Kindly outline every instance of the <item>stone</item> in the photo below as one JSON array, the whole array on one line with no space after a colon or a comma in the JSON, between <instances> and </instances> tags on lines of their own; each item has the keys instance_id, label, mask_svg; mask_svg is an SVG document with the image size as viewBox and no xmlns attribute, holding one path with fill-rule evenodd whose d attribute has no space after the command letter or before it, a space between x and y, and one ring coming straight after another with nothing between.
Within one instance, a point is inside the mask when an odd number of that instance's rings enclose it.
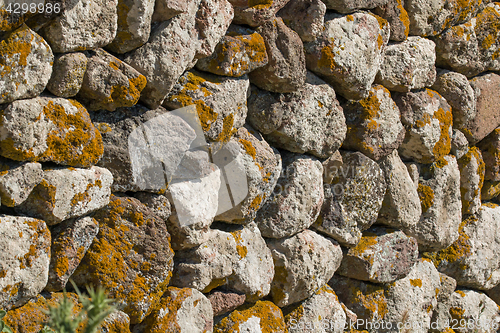
<instances>
[{"instance_id":1,"label":"stone","mask_svg":"<svg viewBox=\"0 0 500 333\"><path fill-rule=\"evenodd\" d=\"M254 88L248 100L248 122L262 133L267 140L275 146L296 153L308 153L320 158L327 158L339 148L346 136L346 127L344 113L336 97L335 92L330 86L309 71L305 85L296 92L288 94L276 94Z\"/></svg>"},{"instance_id":2,"label":"stone","mask_svg":"<svg viewBox=\"0 0 500 333\"><path fill-rule=\"evenodd\" d=\"M159 302L159 303L143 322L133 328L133 333L150 332L168 332L191 333L197 333L212 332L213 326L213 312L211 303L202 293L195 289L185 288L168 287Z\"/></svg>"},{"instance_id":3,"label":"stone","mask_svg":"<svg viewBox=\"0 0 500 333\"><path fill-rule=\"evenodd\" d=\"M207 295L208 300L210 301L212 306L214 317L222 315L231 312L237 308L245 303L246 296L244 295L231 292L225 292L216 290Z\"/></svg>"},{"instance_id":4,"label":"stone","mask_svg":"<svg viewBox=\"0 0 500 333\"><path fill-rule=\"evenodd\" d=\"M115 311L105 318L100 327L98 333L131 333L130 328L130 317L125 313L121 311Z\"/></svg>"},{"instance_id":5,"label":"stone","mask_svg":"<svg viewBox=\"0 0 500 333\"><path fill-rule=\"evenodd\" d=\"M481 193L481 199L485 201L491 200L497 197L500 193L500 182L496 181L484 181Z\"/></svg>"},{"instance_id":6,"label":"stone","mask_svg":"<svg viewBox=\"0 0 500 333\"><path fill-rule=\"evenodd\" d=\"M326 5L328 9L331 9L343 14L351 13L361 9L370 9L386 4L388 0L365 0L361 1L343 0L322 0Z\"/></svg>"},{"instance_id":7,"label":"stone","mask_svg":"<svg viewBox=\"0 0 500 333\"><path fill-rule=\"evenodd\" d=\"M428 164L440 159L449 153L451 148L452 124L452 115L451 108L444 98L434 91L428 89L395 94L394 93L393 97L401 113L401 119L406 128L406 135L403 142L398 150L401 157L406 159L410 159L419 163Z\"/></svg>"},{"instance_id":8,"label":"stone","mask_svg":"<svg viewBox=\"0 0 500 333\"><path fill-rule=\"evenodd\" d=\"M155 2L154 13L152 19L153 22L162 22L170 19L179 14L187 12L192 3L198 1L196 0L157 0Z\"/></svg>"},{"instance_id":9,"label":"stone","mask_svg":"<svg viewBox=\"0 0 500 333\"><path fill-rule=\"evenodd\" d=\"M97 234L99 230L98 222L89 216L81 218L71 219L57 225L51 231L51 236L52 240L51 247L51 256L49 268L49 276L47 285L44 290L51 292L62 291L66 286L69 279L80 263Z\"/></svg>"},{"instance_id":10,"label":"stone","mask_svg":"<svg viewBox=\"0 0 500 333\"><path fill-rule=\"evenodd\" d=\"M13 2L5 2L5 0L2 4L2 10L0 13L0 32L8 32L14 30L18 28L25 22L35 15L34 14L29 12L31 11L24 12L24 14L22 10L15 11L16 8L11 7L9 12L5 6L10 4L15 6Z\"/></svg>"},{"instance_id":11,"label":"stone","mask_svg":"<svg viewBox=\"0 0 500 333\"><path fill-rule=\"evenodd\" d=\"M361 232L369 228L376 220L384 198L387 187L384 174L382 170L377 163L359 152L342 152L343 164L331 184L324 184L325 198L321 212L313 227L320 232L326 234L345 246L351 247L356 245L361 238Z\"/></svg>"},{"instance_id":12,"label":"stone","mask_svg":"<svg viewBox=\"0 0 500 333\"><path fill-rule=\"evenodd\" d=\"M52 162L63 165L68 165L74 167L89 167L97 163L103 153L102 137L93 125L86 109L78 102L61 98L38 97L33 99L20 100L4 106L0 114L1 127L0 142L0 154L7 158L18 161L29 161Z\"/></svg>"},{"instance_id":13,"label":"stone","mask_svg":"<svg viewBox=\"0 0 500 333\"><path fill-rule=\"evenodd\" d=\"M477 213L481 205L481 193L485 176L485 164L482 157L481 151L476 147L470 147L469 152L457 160L460 172L460 188L462 204L462 214L464 215Z\"/></svg>"},{"instance_id":14,"label":"stone","mask_svg":"<svg viewBox=\"0 0 500 333\"><path fill-rule=\"evenodd\" d=\"M260 208L255 219L263 237L272 238L278 238L289 237L306 229L315 222L320 212L324 197L322 177L323 169L320 161L306 155L298 155L290 154L282 155L284 169L271 195L264 205Z\"/></svg>"},{"instance_id":15,"label":"stone","mask_svg":"<svg viewBox=\"0 0 500 333\"><path fill-rule=\"evenodd\" d=\"M332 184L333 181L337 174L341 169L343 165L343 161L341 153L337 150L334 154L329 157L329 158L322 162L323 170L323 183L326 184Z\"/></svg>"},{"instance_id":16,"label":"stone","mask_svg":"<svg viewBox=\"0 0 500 333\"><path fill-rule=\"evenodd\" d=\"M392 153L380 161L379 165L384 174L387 188L377 220L377 224L383 224L392 227L401 229L404 231L415 226L419 222L422 211L417 189L411 177L407 168L399 156L396 149Z\"/></svg>"},{"instance_id":17,"label":"stone","mask_svg":"<svg viewBox=\"0 0 500 333\"><path fill-rule=\"evenodd\" d=\"M103 109L110 111L114 111L120 107L130 107L134 105L138 102L141 92L146 86L146 78L133 68L100 48L96 50L87 52L88 56L87 68L84 76L82 85L77 97L85 105L92 111Z\"/></svg>"},{"instance_id":18,"label":"stone","mask_svg":"<svg viewBox=\"0 0 500 333\"><path fill-rule=\"evenodd\" d=\"M500 181L500 128L497 128L485 138L476 145L481 151L484 160L485 166L485 172L484 179L491 181Z\"/></svg>"},{"instance_id":19,"label":"stone","mask_svg":"<svg viewBox=\"0 0 500 333\"><path fill-rule=\"evenodd\" d=\"M457 280L457 285L482 290L487 290L496 286L500 280L500 261L498 258L497 226L500 210L498 207L492 208L482 204L477 214L469 216L462 221L459 228L459 238L452 244L446 248L437 252L433 252L425 253L425 256L431 259L434 263L439 271Z\"/></svg>"},{"instance_id":20,"label":"stone","mask_svg":"<svg viewBox=\"0 0 500 333\"><path fill-rule=\"evenodd\" d=\"M22 306L32 298L37 296L46 286L48 277L50 256L50 245L51 239L50 232L44 221L26 217L16 216L0 215L0 260L1 270L0 287L2 291L0 294L0 307L5 311Z\"/></svg>"},{"instance_id":21,"label":"stone","mask_svg":"<svg viewBox=\"0 0 500 333\"><path fill-rule=\"evenodd\" d=\"M201 125L207 139L212 141L227 143L236 130L244 125L247 112L247 97L250 85L249 79L245 76L236 78L222 77L207 73L200 72L193 70L191 71L186 71L180 78L164 101L163 105L168 109L173 110L194 104L196 108Z\"/></svg>"},{"instance_id":22,"label":"stone","mask_svg":"<svg viewBox=\"0 0 500 333\"><path fill-rule=\"evenodd\" d=\"M404 278L411 270L413 266L418 260L418 245L416 240L412 237L406 236L402 231L380 227L373 227L364 232L358 244L354 247L348 249L344 249L342 261L340 266L336 273L343 276L376 283L389 283Z\"/></svg>"},{"instance_id":23,"label":"stone","mask_svg":"<svg viewBox=\"0 0 500 333\"><path fill-rule=\"evenodd\" d=\"M113 52L122 54L133 50L141 46L147 42L150 36L152 15L155 8L155 0L148 0L144 1L140 0L118 0L117 9L117 31L116 36L111 43L106 46L107 49Z\"/></svg>"},{"instance_id":24,"label":"stone","mask_svg":"<svg viewBox=\"0 0 500 333\"><path fill-rule=\"evenodd\" d=\"M67 0L65 3L66 8L57 16L41 29L41 35L47 40L54 52L59 53L65 53L75 51L89 50L102 47L112 42L116 35L117 31L117 10L118 0Z\"/></svg>"},{"instance_id":25,"label":"stone","mask_svg":"<svg viewBox=\"0 0 500 333\"><path fill-rule=\"evenodd\" d=\"M298 306L293 306L293 310L285 312L285 321L289 333L301 333L305 331L325 332L340 333L344 331L346 320L346 315L334 291L326 284L312 296L299 304Z\"/></svg>"},{"instance_id":26,"label":"stone","mask_svg":"<svg viewBox=\"0 0 500 333\"><path fill-rule=\"evenodd\" d=\"M277 12L287 4L291 0L266 0L262 1L242 0L228 0L233 5L235 13L234 16L234 23L239 24L244 24L253 27L261 26L267 22L273 20Z\"/></svg>"},{"instance_id":27,"label":"stone","mask_svg":"<svg viewBox=\"0 0 500 333\"><path fill-rule=\"evenodd\" d=\"M435 46L434 42L428 39L417 36L412 36L400 43L389 44L386 49L384 59L376 78L376 82L383 85L392 91L407 92L413 89L419 89L432 86L436 78L435 60L436 60Z\"/></svg>"},{"instance_id":28,"label":"stone","mask_svg":"<svg viewBox=\"0 0 500 333\"><path fill-rule=\"evenodd\" d=\"M254 304L248 304L241 308L234 311L220 319L214 326L214 333L235 333L258 332L262 332L285 333L287 330L281 309L269 301L258 301Z\"/></svg>"},{"instance_id":29,"label":"stone","mask_svg":"<svg viewBox=\"0 0 500 333\"><path fill-rule=\"evenodd\" d=\"M383 55L389 39L389 26L385 20L373 14L360 13L344 16L338 14L328 13L325 17L325 28L320 36L313 42L304 44L307 68L317 74L332 86L338 94L348 99L359 100L367 97L383 60Z\"/></svg>"},{"instance_id":30,"label":"stone","mask_svg":"<svg viewBox=\"0 0 500 333\"><path fill-rule=\"evenodd\" d=\"M89 169L63 168L60 167L44 171L43 181L35 187L26 200L20 205L16 207L16 211L24 214L30 216L43 219L49 225L54 225L60 223L65 220L71 218L79 217L95 211L107 205L111 194L111 185L113 181L113 177L107 169L93 166Z\"/></svg>"},{"instance_id":31,"label":"stone","mask_svg":"<svg viewBox=\"0 0 500 333\"><path fill-rule=\"evenodd\" d=\"M42 182L43 176L42 165L36 162L30 163L13 163L5 159L0 161L0 169L2 170L0 173L0 196L2 205L12 207L19 205L25 201L35 186Z\"/></svg>"},{"instance_id":32,"label":"stone","mask_svg":"<svg viewBox=\"0 0 500 333\"><path fill-rule=\"evenodd\" d=\"M292 0L276 14L283 19L284 23L297 33L303 42L311 42L315 40L318 35L322 32L324 25L324 17L326 13L326 5L320 0Z\"/></svg>"},{"instance_id":33,"label":"stone","mask_svg":"<svg viewBox=\"0 0 500 333\"><path fill-rule=\"evenodd\" d=\"M444 97L452 109L453 117L453 128L455 129L464 130L469 122L473 121L476 116L476 99L475 92L465 75L455 72L442 69L438 69L436 80L431 88L439 93L443 97Z\"/></svg>"},{"instance_id":34,"label":"stone","mask_svg":"<svg viewBox=\"0 0 500 333\"><path fill-rule=\"evenodd\" d=\"M406 132L400 119L400 113L398 107L392 99L389 91L383 85L374 85L370 91L367 98L357 101L348 101L342 104L346 120L347 130L346 138L342 144L342 149L354 150L359 151L373 160L377 161L383 158L399 147L403 141Z\"/></svg>"},{"instance_id":35,"label":"stone","mask_svg":"<svg viewBox=\"0 0 500 333\"><path fill-rule=\"evenodd\" d=\"M469 144L466 137L465 136L461 131L454 129L453 130L451 142L451 151L450 151L452 155L456 156L457 160L459 159L466 154L469 150Z\"/></svg>"},{"instance_id":36,"label":"stone","mask_svg":"<svg viewBox=\"0 0 500 333\"><path fill-rule=\"evenodd\" d=\"M12 102L16 100L32 98L38 96L45 88L51 76L54 57L52 52L49 46L45 40L25 25L24 25L3 37L0 47L0 104Z\"/></svg>"},{"instance_id":37,"label":"stone","mask_svg":"<svg viewBox=\"0 0 500 333\"><path fill-rule=\"evenodd\" d=\"M373 12L384 19L389 23L390 27L390 40L392 41L401 42L405 41L409 34L410 22L408 13L403 6L403 0L388 0L385 4L378 6L372 10Z\"/></svg>"},{"instance_id":38,"label":"stone","mask_svg":"<svg viewBox=\"0 0 500 333\"><path fill-rule=\"evenodd\" d=\"M166 223L172 212L171 204L166 195L147 192L136 192L133 196L155 213L158 217L162 218ZM169 232L172 237L172 233L169 229ZM167 230L169 226L167 222Z\"/></svg>"},{"instance_id":39,"label":"stone","mask_svg":"<svg viewBox=\"0 0 500 333\"><path fill-rule=\"evenodd\" d=\"M339 245L335 242L316 233L307 229L293 236L280 239L267 239L267 245L271 251L276 272L271 287L271 295L274 303L279 306L283 307L304 300L315 294L325 283L329 281L339 266L342 259L342 252Z\"/></svg>"},{"instance_id":40,"label":"stone","mask_svg":"<svg viewBox=\"0 0 500 333\"><path fill-rule=\"evenodd\" d=\"M47 85L47 89L53 94L59 97L67 98L76 96L82 86L87 66L87 57L82 52L75 52L73 53L69 53L56 56L54 63L51 77Z\"/></svg>"},{"instance_id":41,"label":"stone","mask_svg":"<svg viewBox=\"0 0 500 333\"><path fill-rule=\"evenodd\" d=\"M241 26L231 25L226 34L215 48L213 55L199 59L196 63L196 68L200 70L223 76L239 77L249 73L254 70L267 64L268 62L268 57L264 40L260 34L253 30Z\"/></svg>"},{"instance_id":42,"label":"stone","mask_svg":"<svg viewBox=\"0 0 500 333\"><path fill-rule=\"evenodd\" d=\"M140 323L155 307L159 303L161 295L166 291L172 274L174 253L170 246L170 236L163 221L157 217L146 207L134 198L113 196L109 204L93 216L99 223L99 232L72 277L76 284L80 286L91 284L95 286L101 286L106 289L109 298L113 298L118 308L129 315L131 324Z\"/></svg>"},{"instance_id":43,"label":"stone","mask_svg":"<svg viewBox=\"0 0 500 333\"><path fill-rule=\"evenodd\" d=\"M306 71L305 58L302 41L297 33L285 25L282 19L279 17L265 23L256 30L263 37L266 49L268 59L268 63L264 66L260 67L248 74L251 82L260 88L266 90L273 92L284 93L296 91L304 85L306 78Z\"/></svg>"}]
</instances>

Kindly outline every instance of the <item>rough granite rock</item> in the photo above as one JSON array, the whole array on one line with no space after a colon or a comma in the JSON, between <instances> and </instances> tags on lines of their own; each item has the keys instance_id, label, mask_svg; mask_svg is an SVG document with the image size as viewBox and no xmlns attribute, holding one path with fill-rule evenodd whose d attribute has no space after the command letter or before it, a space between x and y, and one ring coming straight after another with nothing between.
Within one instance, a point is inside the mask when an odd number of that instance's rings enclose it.
<instances>
[{"instance_id":1,"label":"rough granite rock","mask_svg":"<svg viewBox=\"0 0 500 333\"><path fill-rule=\"evenodd\" d=\"M133 328L133 333L152 332L201 333L212 332L213 328L213 312L211 303L202 293L195 289L185 288L168 287L153 311L138 325Z\"/></svg>"},{"instance_id":2,"label":"rough granite rock","mask_svg":"<svg viewBox=\"0 0 500 333\"><path fill-rule=\"evenodd\" d=\"M459 159L466 154L469 150L469 143L467 140L466 136L461 131L454 129L453 130L451 142L451 154L455 156L458 160Z\"/></svg>"},{"instance_id":3,"label":"rough granite rock","mask_svg":"<svg viewBox=\"0 0 500 333\"><path fill-rule=\"evenodd\" d=\"M0 104L12 102L16 100L32 98L38 96L45 88L51 76L54 56L49 46L46 41L28 27L24 25L3 37L0 46Z\"/></svg>"},{"instance_id":4,"label":"rough granite rock","mask_svg":"<svg viewBox=\"0 0 500 333\"><path fill-rule=\"evenodd\" d=\"M423 163L428 164L440 159L449 153L451 148L452 124L452 115L451 108L445 99L435 92L429 89L424 89L403 93L397 93L393 95L395 101L398 106L401 113L401 119L406 128L406 135L404 140L399 149L399 153L403 158L410 159L419 163Z\"/></svg>"},{"instance_id":5,"label":"rough granite rock","mask_svg":"<svg viewBox=\"0 0 500 333\"><path fill-rule=\"evenodd\" d=\"M167 224L167 229L169 228L169 224L167 222L172 212L171 204L166 195L147 192L135 192L134 197L140 201L145 205L151 210L159 217L163 219ZM172 237L175 235L172 235L172 231L168 230Z\"/></svg>"},{"instance_id":6,"label":"rough granite rock","mask_svg":"<svg viewBox=\"0 0 500 333\"><path fill-rule=\"evenodd\" d=\"M420 201L417 190L417 187L410 176L409 171L395 149L392 153L380 161L379 165L384 174L387 188L383 202L377 218L377 223L386 225L392 227L401 229L405 231L413 227L419 222L422 211Z\"/></svg>"},{"instance_id":7,"label":"rough granite rock","mask_svg":"<svg viewBox=\"0 0 500 333\"><path fill-rule=\"evenodd\" d=\"M231 25L225 35L216 47L212 55L199 59L196 64L197 69L215 74L224 76L239 77L249 73L254 70L267 64L268 62L268 57L264 40L260 34L253 30L241 26Z\"/></svg>"},{"instance_id":8,"label":"rough granite rock","mask_svg":"<svg viewBox=\"0 0 500 333\"><path fill-rule=\"evenodd\" d=\"M82 86L87 66L87 58L84 53L77 52L72 53L68 53L56 56L54 63L51 77L47 85L47 89L53 94L57 96L66 98L76 96Z\"/></svg>"},{"instance_id":9,"label":"rough granite rock","mask_svg":"<svg viewBox=\"0 0 500 333\"><path fill-rule=\"evenodd\" d=\"M114 299L119 309L123 311L129 315L131 324L140 323L153 310L160 300L161 296L166 290L172 275L174 254L170 246L170 236L163 221L135 198L113 196L109 204L101 210L97 211L94 217L99 223L99 232L74 274L72 278L80 287L89 284L105 288L109 296Z\"/></svg>"},{"instance_id":10,"label":"rough granite rock","mask_svg":"<svg viewBox=\"0 0 500 333\"><path fill-rule=\"evenodd\" d=\"M263 37L269 62L264 66L260 67L249 73L250 81L257 86L262 89L274 92L285 93L296 91L304 85L306 78L306 71L305 58L302 41L297 33L285 25L282 19L278 17L270 21L265 23L256 30Z\"/></svg>"},{"instance_id":11,"label":"rough granite rock","mask_svg":"<svg viewBox=\"0 0 500 333\"><path fill-rule=\"evenodd\" d=\"M117 31L117 8L118 0L65 0L65 9L57 16L41 29L41 34L48 42L54 52L59 53L87 50L102 47L112 42L116 35Z\"/></svg>"},{"instance_id":12,"label":"rough granite rock","mask_svg":"<svg viewBox=\"0 0 500 333\"><path fill-rule=\"evenodd\" d=\"M331 184L324 184L325 198L320 216L313 226L317 230L333 238L343 245L350 247L355 246L361 238L361 232L369 228L376 220L384 198L387 187L384 174L378 164L359 152L342 152L343 164Z\"/></svg>"},{"instance_id":13,"label":"rough granite rock","mask_svg":"<svg viewBox=\"0 0 500 333\"><path fill-rule=\"evenodd\" d=\"M228 0L234 6L234 23L247 25L254 27L260 26L274 19L276 13L287 4L291 0Z\"/></svg>"},{"instance_id":14,"label":"rough granite rock","mask_svg":"<svg viewBox=\"0 0 500 333\"><path fill-rule=\"evenodd\" d=\"M481 149L482 156L484 160L485 166L485 172L484 179L490 181L500 181L500 128L497 128L481 141L477 145L478 148Z\"/></svg>"},{"instance_id":15,"label":"rough granite rock","mask_svg":"<svg viewBox=\"0 0 500 333\"><path fill-rule=\"evenodd\" d=\"M26 200L20 205L15 208L17 212L30 216L43 219L49 225L54 225L70 218L80 217L97 210L107 205L111 194L111 185L113 181L113 177L107 169L94 166L88 169L63 168L59 167L52 169L45 170L42 182L36 186Z\"/></svg>"},{"instance_id":16,"label":"rough granite rock","mask_svg":"<svg viewBox=\"0 0 500 333\"><path fill-rule=\"evenodd\" d=\"M434 42L428 39L416 36L412 36L407 38L404 42L399 43L389 44L386 49L384 59L376 78L376 82L383 85L392 91L407 92L413 89L418 89L432 86L436 78L435 60L436 60L435 46Z\"/></svg>"},{"instance_id":17,"label":"rough granite rock","mask_svg":"<svg viewBox=\"0 0 500 333\"><path fill-rule=\"evenodd\" d=\"M273 191L269 198L257 213L255 221L259 228L263 237L272 238L279 238L288 237L304 230L314 223L320 212L323 202L324 197L322 176L323 172L323 168L320 161L315 158L305 155L297 155L289 153L282 156L283 162L283 170Z\"/></svg>"},{"instance_id":18,"label":"rough granite rock","mask_svg":"<svg viewBox=\"0 0 500 333\"><path fill-rule=\"evenodd\" d=\"M19 205L25 201L35 186L42 182L43 176L42 165L39 163L23 163L13 162L6 159L1 159L0 162L0 186L0 196L2 205L12 207Z\"/></svg>"},{"instance_id":19,"label":"rough granite rock","mask_svg":"<svg viewBox=\"0 0 500 333\"><path fill-rule=\"evenodd\" d=\"M500 18L500 5L497 1L486 6L476 17L472 18L468 22L451 27L439 35L434 38L436 45L436 64L441 67L450 69L463 74L470 78L485 71L491 70L496 71L500 70L500 53L499 49L500 43L500 31L498 30L497 23ZM472 1L473 4L482 3L479 1ZM434 11L431 15L435 15Z\"/></svg>"},{"instance_id":20,"label":"rough granite rock","mask_svg":"<svg viewBox=\"0 0 500 333\"><path fill-rule=\"evenodd\" d=\"M401 42L405 41L409 34L410 22L407 10L403 6L404 0L388 0L388 2L373 9L373 12L384 19L389 23L390 27L390 40L392 41Z\"/></svg>"},{"instance_id":21,"label":"rough granite rock","mask_svg":"<svg viewBox=\"0 0 500 333\"><path fill-rule=\"evenodd\" d=\"M297 306L291 306L291 309L285 309L285 320L287 327L289 333L301 333L305 331L312 331L320 333L343 333L346 322L346 314L335 293L328 285L325 285L313 295L301 303Z\"/></svg>"},{"instance_id":22,"label":"rough granite rock","mask_svg":"<svg viewBox=\"0 0 500 333\"><path fill-rule=\"evenodd\" d=\"M102 138L98 131L91 122L88 112L81 104L73 100L68 100L61 98L37 97L33 99L20 100L4 106L0 113L1 130L0 135L0 155L18 161L33 161L50 162L77 167L89 167L97 163L103 153Z\"/></svg>"},{"instance_id":23,"label":"rough granite rock","mask_svg":"<svg viewBox=\"0 0 500 333\"><path fill-rule=\"evenodd\" d=\"M374 85L370 91L367 98L357 101L348 101L342 104L346 120L347 130L346 138L342 144L343 149L359 151L375 161L382 159L400 146L405 136L405 129L400 119L400 113L398 107L392 99L389 91L383 85Z\"/></svg>"},{"instance_id":24,"label":"rough granite rock","mask_svg":"<svg viewBox=\"0 0 500 333\"><path fill-rule=\"evenodd\" d=\"M346 128L343 110L336 98L335 91L325 82L308 71L305 85L296 92L288 94L277 94L253 88L248 101L248 122L263 134L266 140L277 147L296 153L308 153L321 158L327 158L339 148L345 138Z\"/></svg>"},{"instance_id":25,"label":"rough granite rock","mask_svg":"<svg viewBox=\"0 0 500 333\"><path fill-rule=\"evenodd\" d=\"M328 9L331 9L343 14L351 13L361 9L371 9L383 5L387 4L388 0L364 0L360 1L346 0L322 0L326 5Z\"/></svg>"},{"instance_id":26,"label":"rough granite rock","mask_svg":"<svg viewBox=\"0 0 500 333\"><path fill-rule=\"evenodd\" d=\"M291 237L279 239L267 239L267 245L271 251L274 262L275 274L271 287L271 294L274 303L281 307L289 305L306 299L315 294L325 283L329 281L339 266L342 259L342 252L340 246L332 240L324 237L311 230L307 229Z\"/></svg>"},{"instance_id":27,"label":"rough granite rock","mask_svg":"<svg viewBox=\"0 0 500 333\"><path fill-rule=\"evenodd\" d=\"M323 183L326 184L331 184L339 171L340 171L343 165L343 161L341 153L337 150L336 152L322 163L323 167Z\"/></svg>"},{"instance_id":28,"label":"rough granite rock","mask_svg":"<svg viewBox=\"0 0 500 333\"><path fill-rule=\"evenodd\" d=\"M286 6L279 11L277 15L283 19L284 23L297 33L303 42L311 42L315 40L318 35L322 32L324 25L324 17L326 13L326 5L320 0L291 0Z\"/></svg>"},{"instance_id":29,"label":"rough granite rock","mask_svg":"<svg viewBox=\"0 0 500 333\"><path fill-rule=\"evenodd\" d=\"M98 333L131 333L130 328L130 317L125 313L121 311L117 310L105 318L99 329Z\"/></svg>"},{"instance_id":30,"label":"rough granite rock","mask_svg":"<svg viewBox=\"0 0 500 333\"><path fill-rule=\"evenodd\" d=\"M44 221L26 217L14 216L0 215L0 287L2 291L0 294L0 307L6 311L23 305L42 291L45 287L47 283L49 268L51 234Z\"/></svg>"},{"instance_id":31,"label":"rough granite rock","mask_svg":"<svg viewBox=\"0 0 500 333\"><path fill-rule=\"evenodd\" d=\"M99 230L98 222L89 216L81 218L71 219L57 225L51 231L51 236L52 240L48 282L45 290L50 292L61 291L65 288L69 279L80 263L97 234Z\"/></svg>"},{"instance_id":32,"label":"rough granite rock","mask_svg":"<svg viewBox=\"0 0 500 333\"><path fill-rule=\"evenodd\" d=\"M244 294L240 294L231 292L225 292L216 290L207 295L208 300L210 301L212 306L214 317L225 314L234 310L245 303L246 297Z\"/></svg>"},{"instance_id":33,"label":"rough granite rock","mask_svg":"<svg viewBox=\"0 0 500 333\"><path fill-rule=\"evenodd\" d=\"M467 153L459 159L457 160L460 172L460 188L462 204L462 211L463 215L477 213L481 205L481 194L485 176L485 164L480 150L476 147L471 147Z\"/></svg>"},{"instance_id":34,"label":"rough granite rock","mask_svg":"<svg viewBox=\"0 0 500 333\"><path fill-rule=\"evenodd\" d=\"M162 22L168 20L181 13L187 12L193 2L197 2L197 0L156 0L155 2L154 13L152 19L153 22Z\"/></svg>"}]
</instances>

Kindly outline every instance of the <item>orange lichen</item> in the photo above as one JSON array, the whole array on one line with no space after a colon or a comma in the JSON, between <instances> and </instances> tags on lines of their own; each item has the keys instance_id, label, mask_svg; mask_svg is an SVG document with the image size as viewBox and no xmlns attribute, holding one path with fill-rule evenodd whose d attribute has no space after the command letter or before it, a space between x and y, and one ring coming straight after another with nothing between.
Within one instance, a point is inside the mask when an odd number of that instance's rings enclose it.
<instances>
[{"instance_id":1,"label":"orange lichen","mask_svg":"<svg viewBox=\"0 0 500 333\"><path fill-rule=\"evenodd\" d=\"M410 284L414 287L420 287L420 288L422 287L422 283L421 279L410 279Z\"/></svg>"},{"instance_id":2,"label":"orange lichen","mask_svg":"<svg viewBox=\"0 0 500 333\"><path fill-rule=\"evenodd\" d=\"M433 148L433 154L435 159L439 159L443 157L449 153L451 149L451 139L450 135L452 124L452 113L450 107L446 110L440 108L434 113L434 117L438 119L440 123L440 128L441 132L439 141L435 145Z\"/></svg>"},{"instance_id":3,"label":"orange lichen","mask_svg":"<svg viewBox=\"0 0 500 333\"><path fill-rule=\"evenodd\" d=\"M255 161L257 153L251 142L245 139L239 139L239 141L242 145L247 154L250 155Z\"/></svg>"},{"instance_id":4,"label":"orange lichen","mask_svg":"<svg viewBox=\"0 0 500 333\"><path fill-rule=\"evenodd\" d=\"M359 289L353 287L351 291L353 292L354 302L360 305L365 308L371 318L383 319L388 312L387 300L385 296L385 291L380 287L373 285L367 285L367 289L365 293L364 293Z\"/></svg>"},{"instance_id":5,"label":"orange lichen","mask_svg":"<svg viewBox=\"0 0 500 333\"><path fill-rule=\"evenodd\" d=\"M244 242L243 238L241 237L242 233L241 229L237 231L231 233L236 242L237 246L236 247L237 252L241 259L245 258L247 255L248 251L247 247Z\"/></svg>"},{"instance_id":6,"label":"orange lichen","mask_svg":"<svg viewBox=\"0 0 500 333\"><path fill-rule=\"evenodd\" d=\"M10 73L18 67L23 67L28 66L27 59L32 50L32 43L34 36L31 30L24 24L22 27L9 34L8 37L0 41L0 76L2 77Z\"/></svg>"},{"instance_id":7,"label":"orange lichen","mask_svg":"<svg viewBox=\"0 0 500 333\"><path fill-rule=\"evenodd\" d=\"M431 207L434 205L434 192L431 187L419 183L418 185L418 189L417 189L421 205L422 211L422 213L426 213L429 209Z\"/></svg>"},{"instance_id":8,"label":"orange lichen","mask_svg":"<svg viewBox=\"0 0 500 333\"><path fill-rule=\"evenodd\" d=\"M351 256L355 256L367 260L372 264L374 259L373 257L373 253L366 253L366 250L371 248L377 244L377 236L373 235L374 236L364 234L356 246L350 249L349 248L348 255Z\"/></svg>"}]
</instances>

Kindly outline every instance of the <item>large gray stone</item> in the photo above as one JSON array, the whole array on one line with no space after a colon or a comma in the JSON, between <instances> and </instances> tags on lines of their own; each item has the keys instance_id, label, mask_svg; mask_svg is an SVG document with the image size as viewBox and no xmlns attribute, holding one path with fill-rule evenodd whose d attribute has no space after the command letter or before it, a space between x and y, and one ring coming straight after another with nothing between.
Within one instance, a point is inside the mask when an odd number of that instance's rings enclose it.
<instances>
[{"instance_id":1,"label":"large gray stone","mask_svg":"<svg viewBox=\"0 0 500 333\"><path fill-rule=\"evenodd\" d=\"M273 20L277 12L291 0L260 0L256 1L252 0L229 0L233 6L235 11L234 22L238 24L245 24L254 27L260 26L269 21Z\"/></svg>"},{"instance_id":2,"label":"large gray stone","mask_svg":"<svg viewBox=\"0 0 500 333\"><path fill-rule=\"evenodd\" d=\"M47 85L47 89L56 96L66 98L75 96L79 91L83 83L84 76L87 68L87 57L82 52L76 52L72 53L68 53L57 56L54 61L52 75Z\"/></svg>"},{"instance_id":3,"label":"large gray stone","mask_svg":"<svg viewBox=\"0 0 500 333\"><path fill-rule=\"evenodd\" d=\"M0 173L0 196L2 205L13 207L23 203L27 198L35 186L42 182L43 176L42 165L39 163L13 163L5 159L0 161L0 167L2 171Z\"/></svg>"},{"instance_id":4,"label":"large gray stone","mask_svg":"<svg viewBox=\"0 0 500 333\"><path fill-rule=\"evenodd\" d=\"M326 13L326 5L320 0L291 0L287 5L278 12L278 16L282 18L285 24L298 33L298 34L303 42L310 42L315 40L318 35L322 32L324 25L324 17Z\"/></svg>"}]
</instances>

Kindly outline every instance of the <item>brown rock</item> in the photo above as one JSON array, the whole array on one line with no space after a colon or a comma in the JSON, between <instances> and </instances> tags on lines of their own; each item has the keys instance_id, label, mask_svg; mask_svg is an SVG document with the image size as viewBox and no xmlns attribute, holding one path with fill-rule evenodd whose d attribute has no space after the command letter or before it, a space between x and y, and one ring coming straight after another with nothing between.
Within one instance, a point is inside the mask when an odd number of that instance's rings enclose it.
<instances>
[{"instance_id":1,"label":"brown rock","mask_svg":"<svg viewBox=\"0 0 500 333\"><path fill-rule=\"evenodd\" d=\"M376 7L373 11L374 13L388 21L390 25L390 40L399 42L404 41L408 37L409 31L410 22L408 14L406 10L404 9L402 0L389 0L386 4Z\"/></svg>"},{"instance_id":2,"label":"brown rock","mask_svg":"<svg viewBox=\"0 0 500 333\"><path fill-rule=\"evenodd\" d=\"M500 128L497 128L485 138L476 145L481 151L485 165L485 172L484 179L491 181L500 181Z\"/></svg>"},{"instance_id":3,"label":"brown rock","mask_svg":"<svg viewBox=\"0 0 500 333\"><path fill-rule=\"evenodd\" d=\"M212 305L214 316L218 316L234 310L239 306L245 303L246 296L244 294L240 294L228 292L214 291L207 296Z\"/></svg>"},{"instance_id":4,"label":"brown rock","mask_svg":"<svg viewBox=\"0 0 500 333\"><path fill-rule=\"evenodd\" d=\"M282 9L277 13L283 20L285 24L298 33L303 42L310 42L315 40L317 36L321 33L324 27L324 17L326 13L326 5L320 0L292 0Z\"/></svg>"},{"instance_id":5,"label":"brown rock","mask_svg":"<svg viewBox=\"0 0 500 333\"><path fill-rule=\"evenodd\" d=\"M77 52L73 53L68 53L57 56L54 62L52 75L47 85L47 89L56 96L66 98L75 96L79 91L83 83L84 75L87 68L87 57L82 53Z\"/></svg>"},{"instance_id":6,"label":"brown rock","mask_svg":"<svg viewBox=\"0 0 500 333\"><path fill-rule=\"evenodd\" d=\"M239 24L245 24L254 27L260 26L266 22L272 20L277 12L291 0L228 0L233 6L235 11L234 18L234 23Z\"/></svg>"}]
</instances>

